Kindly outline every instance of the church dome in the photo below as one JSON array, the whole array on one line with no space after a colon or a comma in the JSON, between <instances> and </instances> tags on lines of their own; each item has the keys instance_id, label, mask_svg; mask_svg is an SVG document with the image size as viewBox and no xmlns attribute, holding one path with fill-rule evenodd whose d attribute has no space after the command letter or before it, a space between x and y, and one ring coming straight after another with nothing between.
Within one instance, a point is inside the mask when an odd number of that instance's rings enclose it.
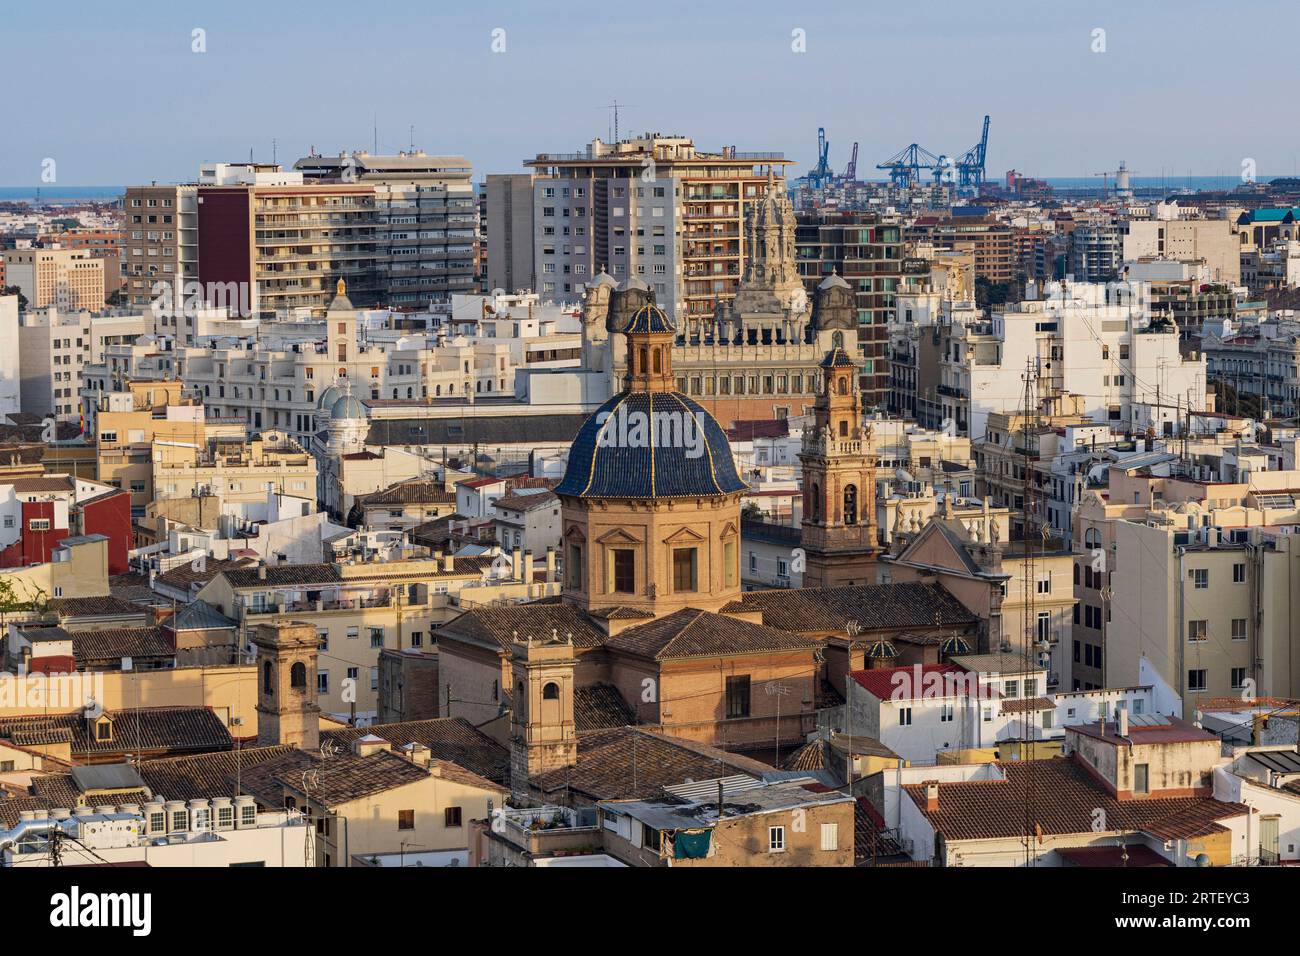
<instances>
[{"instance_id":1,"label":"church dome","mask_svg":"<svg viewBox=\"0 0 1300 956\"><path fill-rule=\"evenodd\" d=\"M336 385L331 385L322 392L317 402L317 408L322 409L328 412L333 406L337 399L343 395L343 390Z\"/></svg>"},{"instance_id":2,"label":"church dome","mask_svg":"<svg viewBox=\"0 0 1300 956\"><path fill-rule=\"evenodd\" d=\"M334 420L353 419L363 419L367 417L364 407L360 401L349 393L338 398L330 409L330 418Z\"/></svg>"},{"instance_id":3,"label":"church dome","mask_svg":"<svg viewBox=\"0 0 1300 956\"><path fill-rule=\"evenodd\" d=\"M570 449L566 472L554 493L581 498L678 498L726 496L747 488L736 472L727 437L710 413L679 392L624 392L612 398L584 423Z\"/></svg>"},{"instance_id":4,"label":"church dome","mask_svg":"<svg viewBox=\"0 0 1300 956\"><path fill-rule=\"evenodd\" d=\"M672 321L662 309L652 303L648 303L634 312L623 332L628 333L672 333L676 331Z\"/></svg>"}]
</instances>

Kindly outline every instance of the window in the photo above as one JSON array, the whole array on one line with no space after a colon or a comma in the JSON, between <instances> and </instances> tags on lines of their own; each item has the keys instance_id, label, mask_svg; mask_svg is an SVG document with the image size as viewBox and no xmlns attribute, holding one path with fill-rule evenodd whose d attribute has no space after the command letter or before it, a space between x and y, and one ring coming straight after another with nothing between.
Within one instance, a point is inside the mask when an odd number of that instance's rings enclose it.
<instances>
[{"instance_id":1,"label":"window","mask_svg":"<svg viewBox=\"0 0 1300 956\"><path fill-rule=\"evenodd\" d=\"M769 852L774 853L785 852L786 847L785 840L785 830L784 826L773 826L769 828Z\"/></svg>"},{"instance_id":2,"label":"window","mask_svg":"<svg viewBox=\"0 0 1300 956\"><path fill-rule=\"evenodd\" d=\"M559 685L552 681L544 685L542 693L543 700L559 700L560 694Z\"/></svg>"},{"instance_id":3,"label":"window","mask_svg":"<svg viewBox=\"0 0 1300 956\"><path fill-rule=\"evenodd\" d=\"M571 545L569 549L569 559L566 569L566 574L568 578L569 587L573 589L581 589L583 583L582 562L582 548L577 545Z\"/></svg>"},{"instance_id":4,"label":"window","mask_svg":"<svg viewBox=\"0 0 1300 956\"><path fill-rule=\"evenodd\" d=\"M1245 583L1246 579L1246 567L1245 563L1233 563L1233 583Z\"/></svg>"},{"instance_id":5,"label":"window","mask_svg":"<svg viewBox=\"0 0 1300 956\"><path fill-rule=\"evenodd\" d=\"M635 552L630 549L614 549L612 553L612 591L622 593L635 593Z\"/></svg>"},{"instance_id":6,"label":"window","mask_svg":"<svg viewBox=\"0 0 1300 956\"><path fill-rule=\"evenodd\" d=\"M855 485L850 484L845 488L844 495L844 525L856 525L858 520L857 489Z\"/></svg>"},{"instance_id":7,"label":"window","mask_svg":"<svg viewBox=\"0 0 1300 956\"><path fill-rule=\"evenodd\" d=\"M328 671L318 671L317 677L319 694L329 694L329 675Z\"/></svg>"},{"instance_id":8,"label":"window","mask_svg":"<svg viewBox=\"0 0 1300 956\"><path fill-rule=\"evenodd\" d=\"M674 592L693 592L697 590L697 548L675 548L673 552L673 586Z\"/></svg>"},{"instance_id":9,"label":"window","mask_svg":"<svg viewBox=\"0 0 1300 956\"><path fill-rule=\"evenodd\" d=\"M1188 620L1188 640L1191 642L1202 642L1208 639L1208 620Z\"/></svg>"},{"instance_id":10,"label":"window","mask_svg":"<svg viewBox=\"0 0 1300 956\"><path fill-rule=\"evenodd\" d=\"M1199 590L1208 588L1208 569L1193 569L1194 588Z\"/></svg>"},{"instance_id":11,"label":"window","mask_svg":"<svg viewBox=\"0 0 1300 956\"><path fill-rule=\"evenodd\" d=\"M295 662L291 668L291 688L305 690L307 683L306 668L304 663L300 662Z\"/></svg>"},{"instance_id":12,"label":"window","mask_svg":"<svg viewBox=\"0 0 1300 956\"><path fill-rule=\"evenodd\" d=\"M1246 667L1235 667L1231 669L1231 685L1232 689L1237 690L1244 688L1246 679Z\"/></svg>"},{"instance_id":13,"label":"window","mask_svg":"<svg viewBox=\"0 0 1300 956\"><path fill-rule=\"evenodd\" d=\"M1007 680L1004 685L1004 696L1013 698L1019 696L1019 682L1014 680Z\"/></svg>"},{"instance_id":14,"label":"window","mask_svg":"<svg viewBox=\"0 0 1300 956\"><path fill-rule=\"evenodd\" d=\"M737 586L737 541L728 539L723 546L724 578L724 587L730 588Z\"/></svg>"},{"instance_id":15,"label":"window","mask_svg":"<svg viewBox=\"0 0 1300 956\"><path fill-rule=\"evenodd\" d=\"M1134 792L1140 794L1150 794L1149 779L1149 764L1136 764L1134 767Z\"/></svg>"},{"instance_id":16,"label":"window","mask_svg":"<svg viewBox=\"0 0 1300 956\"><path fill-rule=\"evenodd\" d=\"M820 825L821 849L824 851L833 851L838 850L838 824L834 823L824 823Z\"/></svg>"},{"instance_id":17,"label":"window","mask_svg":"<svg viewBox=\"0 0 1300 956\"><path fill-rule=\"evenodd\" d=\"M1051 594L1051 578L1049 574L1048 576L1040 577L1037 581L1037 594Z\"/></svg>"},{"instance_id":18,"label":"window","mask_svg":"<svg viewBox=\"0 0 1300 956\"><path fill-rule=\"evenodd\" d=\"M940 713L940 722L952 722L954 719L954 708L952 704L941 704Z\"/></svg>"},{"instance_id":19,"label":"window","mask_svg":"<svg viewBox=\"0 0 1300 956\"><path fill-rule=\"evenodd\" d=\"M409 830L414 829L414 809L404 809L398 811L398 830Z\"/></svg>"},{"instance_id":20,"label":"window","mask_svg":"<svg viewBox=\"0 0 1300 956\"><path fill-rule=\"evenodd\" d=\"M911 707L903 707L899 709L899 726L910 726L912 723L912 711Z\"/></svg>"},{"instance_id":21,"label":"window","mask_svg":"<svg viewBox=\"0 0 1300 956\"><path fill-rule=\"evenodd\" d=\"M273 692L273 666L271 660L266 660L263 665L262 678L262 693L268 695Z\"/></svg>"},{"instance_id":22,"label":"window","mask_svg":"<svg viewBox=\"0 0 1300 956\"><path fill-rule=\"evenodd\" d=\"M1247 640L1247 619L1232 619L1231 624L1231 639L1234 641L1243 641Z\"/></svg>"},{"instance_id":23,"label":"window","mask_svg":"<svg viewBox=\"0 0 1300 956\"><path fill-rule=\"evenodd\" d=\"M1188 677L1187 686L1189 691L1194 692L1204 692L1207 688L1207 671L1204 669L1194 669L1188 671Z\"/></svg>"},{"instance_id":24,"label":"window","mask_svg":"<svg viewBox=\"0 0 1300 956\"><path fill-rule=\"evenodd\" d=\"M751 680L750 675L726 677L726 719L746 718L750 716L751 686Z\"/></svg>"},{"instance_id":25,"label":"window","mask_svg":"<svg viewBox=\"0 0 1300 956\"><path fill-rule=\"evenodd\" d=\"M462 808L458 806L444 808L444 826L450 828L458 828L462 826Z\"/></svg>"}]
</instances>

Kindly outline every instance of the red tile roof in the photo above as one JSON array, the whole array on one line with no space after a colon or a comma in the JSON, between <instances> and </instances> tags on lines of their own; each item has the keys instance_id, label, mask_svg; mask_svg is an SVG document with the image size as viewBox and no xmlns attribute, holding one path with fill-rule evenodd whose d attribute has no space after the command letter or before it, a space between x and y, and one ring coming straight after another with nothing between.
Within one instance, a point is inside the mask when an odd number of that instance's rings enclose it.
<instances>
[{"instance_id":1,"label":"red tile roof","mask_svg":"<svg viewBox=\"0 0 1300 956\"><path fill-rule=\"evenodd\" d=\"M907 700L919 699L924 696L944 697L953 696L971 696L971 691L977 689L977 675L951 664L927 664L901 667L855 671L850 675L854 681L874 696L882 700L898 699Z\"/></svg>"}]
</instances>

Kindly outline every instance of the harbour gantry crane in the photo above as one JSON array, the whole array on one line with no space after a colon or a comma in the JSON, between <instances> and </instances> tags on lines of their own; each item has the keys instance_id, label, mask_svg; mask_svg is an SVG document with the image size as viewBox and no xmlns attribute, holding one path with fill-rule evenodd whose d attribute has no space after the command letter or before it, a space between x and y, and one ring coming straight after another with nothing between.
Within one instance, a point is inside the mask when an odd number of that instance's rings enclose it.
<instances>
[{"instance_id":1,"label":"harbour gantry crane","mask_svg":"<svg viewBox=\"0 0 1300 956\"><path fill-rule=\"evenodd\" d=\"M856 181L856 167L859 147L859 143L855 141L852 146L851 157L844 174L844 180L849 182Z\"/></svg>"},{"instance_id":2,"label":"harbour gantry crane","mask_svg":"<svg viewBox=\"0 0 1300 956\"><path fill-rule=\"evenodd\" d=\"M958 180L958 192L964 195L977 195L981 184L985 181L986 165L986 153L990 121L990 116L984 116L981 140L956 160L956 169Z\"/></svg>"},{"instance_id":3,"label":"harbour gantry crane","mask_svg":"<svg viewBox=\"0 0 1300 956\"><path fill-rule=\"evenodd\" d=\"M809 173L807 178L810 185L814 188L821 188L828 184L833 178L833 173L828 163L829 144L826 138L824 128L818 127L818 162L815 168Z\"/></svg>"},{"instance_id":4,"label":"harbour gantry crane","mask_svg":"<svg viewBox=\"0 0 1300 956\"><path fill-rule=\"evenodd\" d=\"M887 171L893 185L902 188L910 188L921 183L921 170L935 170L941 166L942 160L916 143L912 143L888 159L877 165L877 169Z\"/></svg>"}]
</instances>

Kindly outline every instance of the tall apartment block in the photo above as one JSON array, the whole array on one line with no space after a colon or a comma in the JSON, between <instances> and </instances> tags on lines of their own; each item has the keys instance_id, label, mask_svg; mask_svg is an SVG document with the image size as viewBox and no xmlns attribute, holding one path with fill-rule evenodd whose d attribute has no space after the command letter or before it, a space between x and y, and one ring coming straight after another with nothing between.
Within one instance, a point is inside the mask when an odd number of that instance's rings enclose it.
<instances>
[{"instance_id":1,"label":"tall apartment block","mask_svg":"<svg viewBox=\"0 0 1300 956\"><path fill-rule=\"evenodd\" d=\"M52 306L67 311L103 309L105 299L104 260L95 257L85 250L52 248L5 249L6 283L19 288L27 300L27 309L39 309Z\"/></svg>"},{"instance_id":2,"label":"tall apartment block","mask_svg":"<svg viewBox=\"0 0 1300 956\"><path fill-rule=\"evenodd\" d=\"M1118 279L1123 256L1124 226L1118 223L1098 220L1079 222L1072 231L1068 268L1075 281L1104 282Z\"/></svg>"},{"instance_id":3,"label":"tall apartment block","mask_svg":"<svg viewBox=\"0 0 1300 956\"><path fill-rule=\"evenodd\" d=\"M81 413L81 392L84 366L103 361L104 353L109 346L132 342L146 331L146 321L143 315L92 314L87 311L70 312L56 308L28 309L21 314L17 337L21 408L23 412L40 415L51 414L59 421L78 421Z\"/></svg>"},{"instance_id":4,"label":"tall apartment block","mask_svg":"<svg viewBox=\"0 0 1300 956\"><path fill-rule=\"evenodd\" d=\"M479 212L473 186L471 164L462 156L431 156L417 149L392 155L374 155L364 152L327 156L312 155L296 161L294 169L302 173L304 183L328 187L351 183L374 188L372 243L376 292L379 303L395 308L427 306L430 302L449 302L452 294L469 294L478 287ZM349 296L359 305L364 299L360 288L355 296L349 279Z\"/></svg>"},{"instance_id":5,"label":"tall apartment block","mask_svg":"<svg viewBox=\"0 0 1300 956\"><path fill-rule=\"evenodd\" d=\"M889 328L895 294L924 280L918 268L906 273L901 222L868 212L807 212L799 214L796 232L796 250L798 269L810 296L829 275L838 274L852 288L857 324L857 350L862 362L859 379L864 408L885 407L888 402L890 383L888 354Z\"/></svg>"},{"instance_id":6,"label":"tall apartment block","mask_svg":"<svg viewBox=\"0 0 1300 956\"><path fill-rule=\"evenodd\" d=\"M1008 224L989 218L955 217L936 224L928 237L936 248L972 253L975 274L997 284L1016 281L1019 265L1015 230Z\"/></svg>"},{"instance_id":7,"label":"tall apartment block","mask_svg":"<svg viewBox=\"0 0 1300 956\"><path fill-rule=\"evenodd\" d=\"M508 293L536 289L536 278L534 274L534 183L537 178L533 173L519 174L488 174L485 183L486 202L485 235L487 261L485 293L500 288Z\"/></svg>"},{"instance_id":8,"label":"tall apartment block","mask_svg":"<svg viewBox=\"0 0 1300 956\"><path fill-rule=\"evenodd\" d=\"M770 172L783 182L784 168L792 162L776 152L741 153L729 146L716 153L699 152L690 138L649 133L609 145L596 138L582 152L540 154L523 164L538 172L533 188L533 254L537 289L544 299L579 302L586 283L603 270L619 281L632 278L645 282L663 308L679 320L712 316L718 303L733 298L744 270L744 223L749 206L762 200Z\"/></svg>"},{"instance_id":9,"label":"tall apartment block","mask_svg":"<svg viewBox=\"0 0 1300 956\"><path fill-rule=\"evenodd\" d=\"M197 186L193 184L162 185L155 182L148 185L128 187L124 199L124 220L121 263L124 288L124 305L142 311L155 300L155 283L164 282L183 292L185 283L197 278L198 261L197 204ZM179 339L183 336L184 317L169 315L160 318L160 323L170 326Z\"/></svg>"}]
</instances>

